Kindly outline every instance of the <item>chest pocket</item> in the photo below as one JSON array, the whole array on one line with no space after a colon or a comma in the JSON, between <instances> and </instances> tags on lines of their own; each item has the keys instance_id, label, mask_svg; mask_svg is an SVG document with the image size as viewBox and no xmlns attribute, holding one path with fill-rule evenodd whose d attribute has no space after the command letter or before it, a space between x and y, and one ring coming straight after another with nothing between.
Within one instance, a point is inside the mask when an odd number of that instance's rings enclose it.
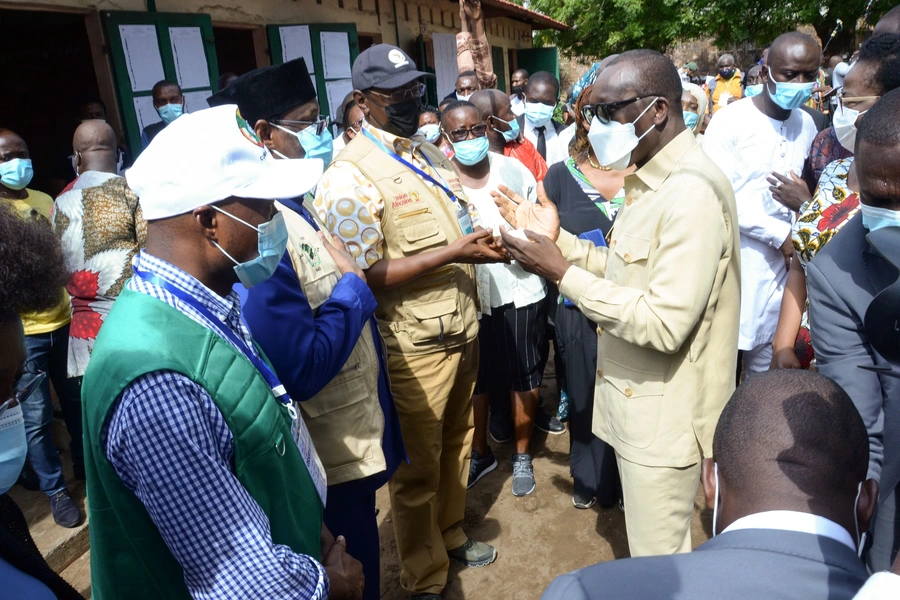
<instances>
[{"instance_id":1,"label":"chest pocket","mask_svg":"<svg viewBox=\"0 0 900 600\"><path fill-rule=\"evenodd\" d=\"M397 213L394 218L399 234L399 242L402 252L406 255L414 255L426 249L445 245L447 237L440 224L433 214L431 208L427 206Z\"/></svg>"},{"instance_id":2,"label":"chest pocket","mask_svg":"<svg viewBox=\"0 0 900 600\"><path fill-rule=\"evenodd\" d=\"M624 233L616 242L608 270L608 277L620 285L633 288L646 290L649 272L648 261L652 243L650 239L639 237Z\"/></svg>"}]
</instances>

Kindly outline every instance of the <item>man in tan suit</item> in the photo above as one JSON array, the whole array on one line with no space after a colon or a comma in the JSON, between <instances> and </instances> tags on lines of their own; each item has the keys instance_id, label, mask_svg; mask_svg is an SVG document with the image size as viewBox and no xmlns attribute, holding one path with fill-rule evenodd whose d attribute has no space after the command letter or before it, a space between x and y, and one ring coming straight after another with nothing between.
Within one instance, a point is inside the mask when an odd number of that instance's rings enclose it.
<instances>
[{"instance_id":1,"label":"man in tan suit","mask_svg":"<svg viewBox=\"0 0 900 600\"><path fill-rule=\"evenodd\" d=\"M685 127L680 107L681 83L674 65L662 55L648 49L625 52L600 73L584 111L591 128L592 160L616 169L638 167L625 181L626 200L609 235L609 248L599 248L560 229L555 207L543 196L540 205L497 196L497 202L509 222L527 230L527 240L502 232L505 247L524 268L559 284L561 294L571 299L583 313L598 324L598 362L593 432L614 447L622 480L629 545L632 557L691 551L690 525L694 498L699 482L701 457L710 456L713 434L720 413L734 388L733 365L736 359L740 301L739 246L735 201L730 184Z\"/></svg>"}]
</instances>

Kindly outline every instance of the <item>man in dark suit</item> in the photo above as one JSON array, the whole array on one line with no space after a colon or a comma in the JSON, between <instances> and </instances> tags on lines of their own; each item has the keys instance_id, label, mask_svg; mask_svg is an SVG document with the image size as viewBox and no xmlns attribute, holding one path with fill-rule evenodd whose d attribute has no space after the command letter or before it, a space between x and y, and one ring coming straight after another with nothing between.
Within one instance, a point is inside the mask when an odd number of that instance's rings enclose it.
<instances>
[{"instance_id":1,"label":"man in dark suit","mask_svg":"<svg viewBox=\"0 0 900 600\"><path fill-rule=\"evenodd\" d=\"M523 137L535 145L539 153L547 162L548 166L568 157L567 144L571 136L567 137L564 144L559 135L566 128L564 124L551 120L559 99L560 88L558 79L551 73L539 70L530 77L525 87L525 113L517 118Z\"/></svg>"},{"instance_id":2,"label":"man in dark suit","mask_svg":"<svg viewBox=\"0 0 900 600\"><path fill-rule=\"evenodd\" d=\"M879 485L866 477L868 454L865 425L847 394L831 380L811 371L774 370L751 376L738 388L723 410L714 437L712 458L702 461L702 482L707 504L714 509L713 533L722 532L691 553L618 560L589 567L557 578L544 593L543 600L648 599L686 600L719 599L757 599L850 600L865 582L868 572L856 553L860 534L867 530L875 508Z\"/></svg>"},{"instance_id":3,"label":"man in dark suit","mask_svg":"<svg viewBox=\"0 0 900 600\"><path fill-rule=\"evenodd\" d=\"M897 279L897 270L872 244L872 240L900 224L900 121L896 118L900 107L900 90L894 90L881 98L861 119L856 138L854 167L857 175L861 214L849 221L807 267L811 331L818 371L834 380L846 390L858 409L868 430L870 450L869 476L880 482L881 496L873 529L873 545L865 559L872 570L888 569L900 545L900 524L897 488L900 477L900 378L888 376L888 371L900 369L900 362L887 360L873 347L865 329L865 314L874 297Z\"/></svg>"}]
</instances>

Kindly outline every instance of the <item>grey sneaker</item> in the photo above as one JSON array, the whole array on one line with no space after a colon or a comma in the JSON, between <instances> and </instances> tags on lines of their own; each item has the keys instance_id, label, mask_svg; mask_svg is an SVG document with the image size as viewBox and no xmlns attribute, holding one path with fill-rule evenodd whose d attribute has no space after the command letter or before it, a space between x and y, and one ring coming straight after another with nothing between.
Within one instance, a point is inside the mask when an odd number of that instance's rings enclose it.
<instances>
[{"instance_id":1,"label":"grey sneaker","mask_svg":"<svg viewBox=\"0 0 900 600\"><path fill-rule=\"evenodd\" d=\"M487 544L469 539L464 545L452 550L448 550L448 556L455 561L467 567L483 567L495 561L497 557L497 552L495 548Z\"/></svg>"},{"instance_id":2,"label":"grey sneaker","mask_svg":"<svg viewBox=\"0 0 900 600\"><path fill-rule=\"evenodd\" d=\"M514 496L524 496L533 492L535 488L535 482L532 462L532 458L527 454L513 454L511 458L513 469L513 475L512 490Z\"/></svg>"},{"instance_id":3,"label":"grey sneaker","mask_svg":"<svg viewBox=\"0 0 900 600\"><path fill-rule=\"evenodd\" d=\"M468 480L467 489L471 488L483 477L497 468L498 464L493 452L490 452L488 456L482 457L477 451L473 450L471 460Z\"/></svg>"},{"instance_id":4,"label":"grey sneaker","mask_svg":"<svg viewBox=\"0 0 900 600\"><path fill-rule=\"evenodd\" d=\"M566 426L556 417L538 408L534 420L534 427L551 435L563 435L566 431Z\"/></svg>"}]
</instances>

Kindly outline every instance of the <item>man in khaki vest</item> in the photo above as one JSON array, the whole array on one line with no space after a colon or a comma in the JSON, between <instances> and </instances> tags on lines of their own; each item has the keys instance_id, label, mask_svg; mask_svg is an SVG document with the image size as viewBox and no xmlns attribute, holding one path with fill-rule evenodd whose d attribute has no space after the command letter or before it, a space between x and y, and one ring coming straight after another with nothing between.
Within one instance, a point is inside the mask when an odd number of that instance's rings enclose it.
<instances>
[{"instance_id":1,"label":"man in khaki vest","mask_svg":"<svg viewBox=\"0 0 900 600\"><path fill-rule=\"evenodd\" d=\"M478 326L473 263L497 262L504 258L488 230L472 231L478 214L469 206L457 173L441 151L415 134L425 86L412 60L398 48L380 43L361 53L352 67L354 98L368 116L361 133L348 144L322 178L316 192L315 207L328 229L345 241L378 300L377 321L387 347L389 371L409 463L400 465L390 482L395 537L402 564L401 585L415 598L438 598L446 583L450 557L470 567L490 564L498 555L492 546L470 540L462 530L473 427L471 398L478 372Z\"/></svg>"},{"instance_id":2,"label":"man in khaki vest","mask_svg":"<svg viewBox=\"0 0 900 600\"><path fill-rule=\"evenodd\" d=\"M374 317L377 304L363 273L340 240L333 239L311 205L311 194L300 198L280 200L276 205L284 218L289 238L286 252L272 277L250 289L243 316L256 340L270 359L286 389L297 400L327 474L328 491L324 520L332 534L345 536L349 552L363 564L365 579L364 600L380 599L380 547L375 511L375 492L387 482L405 456L397 413L390 391L384 350ZM320 118L316 92L303 58L259 69L238 77L227 89L210 98L210 104L236 103L245 119L274 156L289 159L320 158L330 163L332 143L326 120Z\"/></svg>"}]
</instances>

